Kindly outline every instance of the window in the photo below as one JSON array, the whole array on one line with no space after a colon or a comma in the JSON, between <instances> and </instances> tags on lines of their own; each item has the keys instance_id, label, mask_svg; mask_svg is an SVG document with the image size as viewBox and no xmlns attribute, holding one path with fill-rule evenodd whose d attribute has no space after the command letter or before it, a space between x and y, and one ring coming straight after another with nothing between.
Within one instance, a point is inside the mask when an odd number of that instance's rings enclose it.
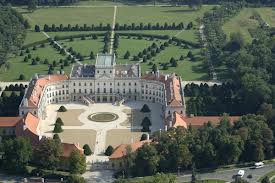
<instances>
[{"instance_id":1,"label":"window","mask_svg":"<svg viewBox=\"0 0 275 183\"><path fill-rule=\"evenodd\" d=\"M97 87L97 92L100 93L100 89L98 88Z\"/></svg>"},{"instance_id":2,"label":"window","mask_svg":"<svg viewBox=\"0 0 275 183\"><path fill-rule=\"evenodd\" d=\"M105 94L106 92L106 88L105 87L103 91L104 91Z\"/></svg>"},{"instance_id":3,"label":"window","mask_svg":"<svg viewBox=\"0 0 275 183\"><path fill-rule=\"evenodd\" d=\"M85 89L85 93L87 93L87 89Z\"/></svg>"},{"instance_id":4,"label":"window","mask_svg":"<svg viewBox=\"0 0 275 183\"><path fill-rule=\"evenodd\" d=\"M131 83L129 83L129 86L131 86Z\"/></svg>"},{"instance_id":5,"label":"window","mask_svg":"<svg viewBox=\"0 0 275 183\"><path fill-rule=\"evenodd\" d=\"M99 74L99 71L96 72Z\"/></svg>"},{"instance_id":6,"label":"window","mask_svg":"<svg viewBox=\"0 0 275 183\"><path fill-rule=\"evenodd\" d=\"M110 88L110 93L112 93L112 88Z\"/></svg>"},{"instance_id":7,"label":"window","mask_svg":"<svg viewBox=\"0 0 275 183\"><path fill-rule=\"evenodd\" d=\"M81 86L81 83L79 83L79 86Z\"/></svg>"},{"instance_id":8,"label":"window","mask_svg":"<svg viewBox=\"0 0 275 183\"><path fill-rule=\"evenodd\" d=\"M92 86L92 83L90 83L90 86Z\"/></svg>"},{"instance_id":9,"label":"window","mask_svg":"<svg viewBox=\"0 0 275 183\"><path fill-rule=\"evenodd\" d=\"M76 93L76 89L74 89L74 93Z\"/></svg>"},{"instance_id":10,"label":"window","mask_svg":"<svg viewBox=\"0 0 275 183\"><path fill-rule=\"evenodd\" d=\"M74 84L73 82L73 86L76 86L75 82Z\"/></svg>"},{"instance_id":11,"label":"window","mask_svg":"<svg viewBox=\"0 0 275 183\"><path fill-rule=\"evenodd\" d=\"M81 93L81 89L79 89L79 93Z\"/></svg>"},{"instance_id":12,"label":"window","mask_svg":"<svg viewBox=\"0 0 275 183\"><path fill-rule=\"evenodd\" d=\"M103 73L105 74L106 73L104 69Z\"/></svg>"},{"instance_id":13,"label":"window","mask_svg":"<svg viewBox=\"0 0 275 183\"><path fill-rule=\"evenodd\" d=\"M86 83L84 83L84 86L86 86Z\"/></svg>"},{"instance_id":14,"label":"window","mask_svg":"<svg viewBox=\"0 0 275 183\"><path fill-rule=\"evenodd\" d=\"M110 74L112 74L112 70L110 70Z\"/></svg>"}]
</instances>

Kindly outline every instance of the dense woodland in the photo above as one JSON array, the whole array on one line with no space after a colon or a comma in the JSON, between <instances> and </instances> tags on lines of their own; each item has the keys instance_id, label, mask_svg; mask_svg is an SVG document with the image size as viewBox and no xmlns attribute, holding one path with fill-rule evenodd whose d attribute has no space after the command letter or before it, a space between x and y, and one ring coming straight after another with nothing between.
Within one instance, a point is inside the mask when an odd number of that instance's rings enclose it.
<instances>
[{"instance_id":1,"label":"dense woodland","mask_svg":"<svg viewBox=\"0 0 275 183\"><path fill-rule=\"evenodd\" d=\"M0 3L0 66L5 63L6 59L7 59L8 53L16 53L21 46L25 38L25 28L29 27L29 25L27 21L23 19L22 15L17 12L10 7L8 6L2 6Z\"/></svg>"}]
</instances>

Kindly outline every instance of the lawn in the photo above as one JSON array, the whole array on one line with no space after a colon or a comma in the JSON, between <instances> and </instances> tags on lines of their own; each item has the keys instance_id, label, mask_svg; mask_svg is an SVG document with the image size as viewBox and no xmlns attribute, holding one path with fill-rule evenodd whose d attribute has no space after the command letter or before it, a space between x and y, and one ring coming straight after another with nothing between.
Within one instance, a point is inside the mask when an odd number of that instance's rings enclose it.
<instances>
[{"instance_id":1,"label":"lawn","mask_svg":"<svg viewBox=\"0 0 275 183\"><path fill-rule=\"evenodd\" d=\"M188 49L184 49L180 47L171 45L155 57L153 58L152 62L156 64L162 73L172 73L174 72L182 77L182 80L189 80L187 81L194 80L207 80L209 79L207 73L208 72L203 69L201 59L199 58L198 57L196 61L188 61L190 60L185 57L186 56L189 50ZM176 67L170 67L170 63L168 70L162 70L162 68L161 64L170 62L171 57L173 57L177 60L179 59L182 54L185 58L183 61L178 61L178 66ZM148 63L142 63L141 67L142 69L142 73L144 73L147 71L151 71L151 69L152 65L150 65L148 60ZM194 54L198 53L199 50L192 50Z\"/></svg>"},{"instance_id":2,"label":"lawn","mask_svg":"<svg viewBox=\"0 0 275 183\"><path fill-rule=\"evenodd\" d=\"M186 40L191 42L198 43L199 39L198 31L195 27L194 29L188 30L144 30L126 31L115 31L118 33L139 33L144 34L161 35L169 35L171 37L175 37Z\"/></svg>"},{"instance_id":3,"label":"lawn","mask_svg":"<svg viewBox=\"0 0 275 183\"><path fill-rule=\"evenodd\" d=\"M72 26L77 24L81 25L85 24L90 25L94 24L97 25L100 23L106 24L109 23L111 24L113 19L113 7L102 7L84 8L86 7L78 8L61 8L52 7L48 8L41 8L31 13L24 9L18 9L23 15L26 19L27 18L33 27L36 24L40 25L43 29L44 24L47 24L51 26L53 24L58 25L62 24L64 25L71 24Z\"/></svg>"},{"instance_id":4,"label":"lawn","mask_svg":"<svg viewBox=\"0 0 275 183\"><path fill-rule=\"evenodd\" d=\"M248 30L250 29L257 28L255 27L259 26L259 22L256 20L251 18L251 17L256 10L257 9L249 8L245 8L236 16L231 19L223 25L223 29L226 34L228 39L230 38L230 35L231 33L240 32L243 36L246 41L249 42L253 39L252 38Z\"/></svg>"},{"instance_id":5,"label":"lawn","mask_svg":"<svg viewBox=\"0 0 275 183\"><path fill-rule=\"evenodd\" d=\"M269 177L270 178L274 176L275 176L275 170L274 170L272 171L271 171L267 173L263 176L260 178L258 182L262 181L265 177ZM275 180L273 177L272 182L275 182Z\"/></svg>"},{"instance_id":6,"label":"lawn","mask_svg":"<svg viewBox=\"0 0 275 183\"><path fill-rule=\"evenodd\" d=\"M41 32L35 32L31 30L29 30L28 32L27 30L26 38L24 42L24 46L25 45L35 42L43 40L45 40L48 38Z\"/></svg>"},{"instance_id":7,"label":"lawn","mask_svg":"<svg viewBox=\"0 0 275 183\"><path fill-rule=\"evenodd\" d=\"M82 53L80 54L86 57L90 56L89 55L92 50L95 55L103 50L104 42L102 37L97 38L99 39L93 40L91 38L84 40L79 39L74 39L74 41L70 42L69 40L59 41L62 45L63 46L68 49L70 47L71 47L77 52Z\"/></svg>"},{"instance_id":8,"label":"lawn","mask_svg":"<svg viewBox=\"0 0 275 183\"><path fill-rule=\"evenodd\" d=\"M203 16L204 13L211 10L214 6L203 6L200 10L196 11L192 10L187 6L175 7L145 7L131 6L129 7L119 7L117 10L117 15L116 22L120 24L129 24L134 23L138 24L141 23L145 24L150 23L154 24L157 23L164 24L166 21L169 25L170 24L174 22L176 23L180 23L182 22L186 24L190 22L196 23L196 19Z\"/></svg>"},{"instance_id":9,"label":"lawn","mask_svg":"<svg viewBox=\"0 0 275 183\"><path fill-rule=\"evenodd\" d=\"M268 23L271 27L275 27L275 8L257 8L257 12L261 15L262 19Z\"/></svg>"},{"instance_id":10,"label":"lawn","mask_svg":"<svg viewBox=\"0 0 275 183\"><path fill-rule=\"evenodd\" d=\"M83 124L84 123L80 122L78 118L80 114L84 112L84 110L82 109L70 109L66 112L57 112L57 117L60 117L62 120L64 124L64 126L82 126Z\"/></svg>"},{"instance_id":11,"label":"lawn","mask_svg":"<svg viewBox=\"0 0 275 183\"><path fill-rule=\"evenodd\" d=\"M96 33L94 34L102 33L106 33L106 31L71 31L69 32L47 32L48 35L52 37L59 36L70 36L84 34L82 35L89 34Z\"/></svg>"},{"instance_id":12,"label":"lawn","mask_svg":"<svg viewBox=\"0 0 275 183\"><path fill-rule=\"evenodd\" d=\"M3 68L4 67L0 68L0 75L1 81L17 81L20 74L24 74L26 78L26 80L29 80L35 73L42 74L47 74L48 72L48 65L40 63L36 65L31 65L31 60L30 58L28 62L23 62L24 57L28 54L24 54L24 56L17 56L9 59L7 63L10 63L10 67L7 71ZM47 44L45 48L37 48L37 50L33 51L34 50L30 49L30 53L32 56L32 58L37 58L35 57L39 56L41 60L42 61L47 58L49 61L49 63L52 63L55 59L58 63L59 59L64 59L67 57L60 54L51 46ZM65 73L67 70L67 75L70 70L71 69L66 69L70 67L65 67ZM61 67L57 66L56 70L60 68Z\"/></svg>"}]
</instances>

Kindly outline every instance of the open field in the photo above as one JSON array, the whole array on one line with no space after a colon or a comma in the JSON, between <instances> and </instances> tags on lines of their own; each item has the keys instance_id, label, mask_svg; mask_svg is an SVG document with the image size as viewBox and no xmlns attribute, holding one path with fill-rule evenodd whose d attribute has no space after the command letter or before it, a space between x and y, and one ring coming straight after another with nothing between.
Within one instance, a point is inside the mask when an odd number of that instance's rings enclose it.
<instances>
[{"instance_id":1,"label":"open field","mask_svg":"<svg viewBox=\"0 0 275 183\"><path fill-rule=\"evenodd\" d=\"M29 30L28 32L27 30L26 38L24 42L24 46L25 45L35 42L43 40L46 40L47 38L43 33L39 32L35 32L31 30Z\"/></svg>"},{"instance_id":2,"label":"open field","mask_svg":"<svg viewBox=\"0 0 275 183\"><path fill-rule=\"evenodd\" d=\"M127 144L138 141L140 140L141 136L144 133L140 132L133 132L128 129L115 129L107 131L106 140L106 148L110 145L114 147L115 149L118 145L123 144Z\"/></svg>"},{"instance_id":3,"label":"open field","mask_svg":"<svg viewBox=\"0 0 275 183\"><path fill-rule=\"evenodd\" d=\"M36 65L31 65L31 60L30 58L28 62L23 62L25 56L29 55L25 53L23 56L18 56L10 58L8 62L10 64L10 68L6 71L3 67L1 68L0 69L0 75L1 81L17 81L20 74L24 74L26 76L26 80L28 80L36 73L43 74L47 74L48 72L48 66L47 64L39 63ZM37 47L37 50L33 51L31 47L30 49L30 53L32 57L33 58L37 58L35 57L39 56L42 62L46 59L48 59L51 64L55 59L58 63L59 59L64 59L67 57L60 54L53 47L48 44L47 43L45 48L41 48ZM68 75L70 71L70 67L65 67L65 71ZM60 66L57 66L55 70L60 69Z\"/></svg>"},{"instance_id":4,"label":"open field","mask_svg":"<svg viewBox=\"0 0 275 183\"><path fill-rule=\"evenodd\" d=\"M256 9L259 14L261 15L262 19L268 23L271 27L275 27L275 8L258 8Z\"/></svg>"},{"instance_id":5,"label":"open field","mask_svg":"<svg viewBox=\"0 0 275 183\"><path fill-rule=\"evenodd\" d=\"M68 41L70 40L59 41L67 50L70 46L71 47L77 52L82 53L80 54L86 57L90 56L89 55L92 50L95 55L103 50L104 43L102 37L100 37L96 40L89 39L83 40L79 39L74 39L74 41L72 42Z\"/></svg>"},{"instance_id":6,"label":"open field","mask_svg":"<svg viewBox=\"0 0 275 183\"><path fill-rule=\"evenodd\" d=\"M252 39L250 34L248 30L251 29L255 28L259 26L259 22L256 20L252 18L253 13L257 13L260 14L261 18L265 21L271 26L275 27L275 12L274 8L244 8L238 15L234 17L226 23L224 24L223 29L225 32L228 38L229 38L230 34L234 32L239 32L243 35L245 40L250 42Z\"/></svg>"},{"instance_id":7,"label":"open field","mask_svg":"<svg viewBox=\"0 0 275 183\"><path fill-rule=\"evenodd\" d=\"M30 13L25 9L19 9L20 12L22 12L23 16L28 19L32 26L34 27L35 23L36 24L40 25L43 29L44 24L46 24L50 25L54 24L59 26L60 24L67 25L67 24L76 25L76 24L81 25L85 24L90 25L92 24L99 25L99 23L107 24L108 23L112 23L113 12L113 8L112 7L90 8L56 8L52 7L50 8L42 8Z\"/></svg>"},{"instance_id":8,"label":"open field","mask_svg":"<svg viewBox=\"0 0 275 183\"><path fill-rule=\"evenodd\" d=\"M192 21L196 24L196 19L203 16L203 14L207 11L209 11L213 8L210 6L203 6L200 10L196 11L191 10L188 6L174 7L143 7L132 6L128 7L119 7L117 10L117 17L116 19L117 23L122 24L129 24L134 23L138 24L141 23L145 24L150 23L154 24L157 23L164 24L166 21L169 25L170 24L174 22L176 23L180 23L182 22L186 24Z\"/></svg>"},{"instance_id":9,"label":"open field","mask_svg":"<svg viewBox=\"0 0 275 183\"><path fill-rule=\"evenodd\" d=\"M83 147L83 145L88 144L93 152L94 150L96 138L96 131L92 130L86 130L80 129L82 130L65 130L61 133L59 135L62 141L62 142L73 143L79 143L80 147Z\"/></svg>"},{"instance_id":10,"label":"open field","mask_svg":"<svg viewBox=\"0 0 275 183\"><path fill-rule=\"evenodd\" d=\"M86 110L80 109L70 109L66 112L59 112L57 113L57 117L60 117L62 120L64 124L64 126L79 126L83 125L83 123L79 121L78 116Z\"/></svg>"}]
</instances>

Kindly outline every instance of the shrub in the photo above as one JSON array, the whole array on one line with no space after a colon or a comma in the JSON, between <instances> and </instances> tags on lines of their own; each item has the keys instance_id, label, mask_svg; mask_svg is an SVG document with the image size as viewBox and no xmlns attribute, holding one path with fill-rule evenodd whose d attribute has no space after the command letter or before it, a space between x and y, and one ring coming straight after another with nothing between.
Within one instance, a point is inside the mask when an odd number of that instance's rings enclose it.
<instances>
[{"instance_id":1,"label":"shrub","mask_svg":"<svg viewBox=\"0 0 275 183\"><path fill-rule=\"evenodd\" d=\"M57 142L61 142L61 140L58 134L54 134L53 137L53 139L57 141Z\"/></svg>"},{"instance_id":2,"label":"shrub","mask_svg":"<svg viewBox=\"0 0 275 183\"><path fill-rule=\"evenodd\" d=\"M59 133L63 132L62 126L58 123L56 123L54 128L53 133Z\"/></svg>"},{"instance_id":3,"label":"shrub","mask_svg":"<svg viewBox=\"0 0 275 183\"><path fill-rule=\"evenodd\" d=\"M147 140L148 135L146 134L142 134L140 141Z\"/></svg>"},{"instance_id":4,"label":"shrub","mask_svg":"<svg viewBox=\"0 0 275 183\"><path fill-rule=\"evenodd\" d=\"M150 132L150 126L152 125L150 119L147 117L145 117L142 121L141 125L142 127L142 131L145 132Z\"/></svg>"},{"instance_id":5,"label":"shrub","mask_svg":"<svg viewBox=\"0 0 275 183\"><path fill-rule=\"evenodd\" d=\"M144 104L141 110L141 112L146 113L151 112L151 111L148 105L146 104Z\"/></svg>"},{"instance_id":6,"label":"shrub","mask_svg":"<svg viewBox=\"0 0 275 183\"><path fill-rule=\"evenodd\" d=\"M128 51L127 50L124 56L124 59L129 59L130 55L130 52Z\"/></svg>"},{"instance_id":7,"label":"shrub","mask_svg":"<svg viewBox=\"0 0 275 183\"><path fill-rule=\"evenodd\" d=\"M59 116L56 120L56 123L59 123L61 126L64 125L64 124L61 118Z\"/></svg>"},{"instance_id":8,"label":"shrub","mask_svg":"<svg viewBox=\"0 0 275 183\"><path fill-rule=\"evenodd\" d=\"M60 109L59 107L58 112L66 112L67 110L64 106L60 106Z\"/></svg>"},{"instance_id":9,"label":"shrub","mask_svg":"<svg viewBox=\"0 0 275 183\"><path fill-rule=\"evenodd\" d=\"M24 54L22 50L20 53L20 56L23 56Z\"/></svg>"},{"instance_id":10,"label":"shrub","mask_svg":"<svg viewBox=\"0 0 275 183\"><path fill-rule=\"evenodd\" d=\"M19 80L25 80L26 79L25 75L21 74L19 76Z\"/></svg>"},{"instance_id":11,"label":"shrub","mask_svg":"<svg viewBox=\"0 0 275 183\"><path fill-rule=\"evenodd\" d=\"M73 183L86 183L86 181L83 177L75 175L71 175L68 179L68 181L66 182Z\"/></svg>"},{"instance_id":12,"label":"shrub","mask_svg":"<svg viewBox=\"0 0 275 183\"><path fill-rule=\"evenodd\" d=\"M36 50L37 49L36 46L33 46L33 50Z\"/></svg>"},{"instance_id":13,"label":"shrub","mask_svg":"<svg viewBox=\"0 0 275 183\"><path fill-rule=\"evenodd\" d=\"M88 156L92 154L92 152L88 144L86 144L83 146L84 152L84 153L87 157Z\"/></svg>"},{"instance_id":14,"label":"shrub","mask_svg":"<svg viewBox=\"0 0 275 183\"><path fill-rule=\"evenodd\" d=\"M37 61L33 59L31 65L37 65Z\"/></svg>"},{"instance_id":15,"label":"shrub","mask_svg":"<svg viewBox=\"0 0 275 183\"><path fill-rule=\"evenodd\" d=\"M114 149L111 145L109 145L106 150L104 154L107 156L109 156L113 153Z\"/></svg>"},{"instance_id":16,"label":"shrub","mask_svg":"<svg viewBox=\"0 0 275 183\"><path fill-rule=\"evenodd\" d=\"M24 58L24 62L28 62L28 57L26 55Z\"/></svg>"}]
</instances>

